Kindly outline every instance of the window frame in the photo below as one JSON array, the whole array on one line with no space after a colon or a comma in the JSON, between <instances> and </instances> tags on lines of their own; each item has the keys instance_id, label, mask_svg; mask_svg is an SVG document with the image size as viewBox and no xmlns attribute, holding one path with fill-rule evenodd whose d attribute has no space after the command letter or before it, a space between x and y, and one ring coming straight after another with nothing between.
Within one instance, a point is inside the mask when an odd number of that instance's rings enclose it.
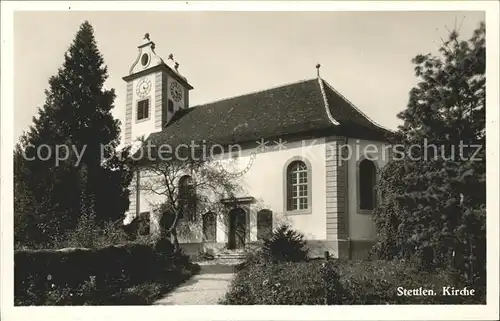
<instances>
[{"instance_id":1,"label":"window frame","mask_svg":"<svg viewBox=\"0 0 500 321\"><path fill-rule=\"evenodd\" d=\"M143 122L151 119L151 101L150 96L144 98L136 100L136 116L135 118L137 123ZM148 109L148 117L143 118L139 119L139 104L143 102L146 101L148 102L147 107L148 105L147 111Z\"/></svg>"},{"instance_id":2,"label":"window frame","mask_svg":"<svg viewBox=\"0 0 500 321\"><path fill-rule=\"evenodd\" d=\"M378 163L374 159L363 157L357 161L356 166L356 184L357 186L356 191L357 195L356 199L357 205L357 214L372 214L377 205L380 201L379 195L378 191L374 190L374 199L375 205L373 209L361 209L361 181L360 166L363 161L368 161L372 163L374 167L375 173L375 180L374 189L379 180L379 168Z\"/></svg>"},{"instance_id":3,"label":"window frame","mask_svg":"<svg viewBox=\"0 0 500 321\"><path fill-rule=\"evenodd\" d=\"M285 215L293 215L312 214L312 167L310 162L305 157L299 156L294 156L287 161L284 165L283 170L283 203L284 207L283 207ZM289 194L289 188L291 181L289 185L289 169L291 165L296 162L302 162L306 167L307 182L305 184L307 187L307 208L303 209L295 209L289 210L288 206Z\"/></svg>"}]
</instances>

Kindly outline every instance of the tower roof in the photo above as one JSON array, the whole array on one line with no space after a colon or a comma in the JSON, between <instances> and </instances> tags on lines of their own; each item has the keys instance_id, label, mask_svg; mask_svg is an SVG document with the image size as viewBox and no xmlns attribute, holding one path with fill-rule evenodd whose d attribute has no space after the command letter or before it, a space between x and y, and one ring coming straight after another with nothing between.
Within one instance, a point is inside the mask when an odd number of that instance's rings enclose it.
<instances>
[{"instance_id":1,"label":"tower roof","mask_svg":"<svg viewBox=\"0 0 500 321\"><path fill-rule=\"evenodd\" d=\"M149 33L146 33L141 43L138 47L139 51L136 59L129 69L129 74L122 78L126 81L128 81L152 72L155 72L159 70L163 70L167 72L190 89L194 89L188 82L186 78L180 73L179 68L180 64L174 60L173 54L170 54L166 60L162 59L155 51L156 45L151 39Z\"/></svg>"}]
</instances>

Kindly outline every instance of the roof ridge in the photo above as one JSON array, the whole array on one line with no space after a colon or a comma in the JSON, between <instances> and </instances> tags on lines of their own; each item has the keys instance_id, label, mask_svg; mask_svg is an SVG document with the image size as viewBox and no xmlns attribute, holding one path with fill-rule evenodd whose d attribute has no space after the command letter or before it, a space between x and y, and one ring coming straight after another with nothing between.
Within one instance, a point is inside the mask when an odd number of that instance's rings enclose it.
<instances>
[{"instance_id":1,"label":"roof ridge","mask_svg":"<svg viewBox=\"0 0 500 321\"><path fill-rule=\"evenodd\" d=\"M304 79L284 84L264 89L258 90L235 96L228 97L212 101L206 103L202 103L188 108L194 108L202 106L211 104L218 103L232 99L251 95L269 91L278 89L280 88L298 84L307 82L315 80L317 78L311 78L307 79Z\"/></svg>"},{"instance_id":2,"label":"roof ridge","mask_svg":"<svg viewBox=\"0 0 500 321\"><path fill-rule=\"evenodd\" d=\"M328 101L324 87L322 78L318 76L319 77L317 77L320 88L321 93L325 107L326 113L329 120L335 125L339 125L340 123L332 116Z\"/></svg>"},{"instance_id":3,"label":"roof ridge","mask_svg":"<svg viewBox=\"0 0 500 321\"><path fill-rule=\"evenodd\" d=\"M330 89L336 94L343 99L353 108L363 116L371 123L375 126L388 131L394 133L395 131L379 124L377 123L368 116L362 111L353 104L352 102L339 92L332 86L326 81L323 80Z\"/></svg>"}]
</instances>

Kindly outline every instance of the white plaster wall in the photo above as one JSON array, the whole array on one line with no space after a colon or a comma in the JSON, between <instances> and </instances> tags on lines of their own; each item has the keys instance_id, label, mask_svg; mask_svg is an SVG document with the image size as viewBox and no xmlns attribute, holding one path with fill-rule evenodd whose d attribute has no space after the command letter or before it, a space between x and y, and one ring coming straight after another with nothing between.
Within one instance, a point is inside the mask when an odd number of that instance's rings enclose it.
<instances>
[{"instance_id":1,"label":"white plaster wall","mask_svg":"<svg viewBox=\"0 0 500 321\"><path fill-rule=\"evenodd\" d=\"M238 179L242 191L236 196L242 197L251 196L256 199L256 203L250 206L250 210L247 214L247 224L250 234L249 241L257 241L257 212L261 209L268 209L273 211L273 226L277 227L280 223L286 222L290 224L292 228L296 229L303 233L307 239L326 240L326 203L325 188L326 184L325 171L325 151L324 138L315 140L310 140L301 142L287 143L285 150L271 150L251 155L255 150L243 150L238 158L224 161L226 170L231 173L238 173L251 164L247 173ZM307 158L311 164L312 179L311 183L312 191L312 214L306 214L284 215L284 167L287 161L295 156L301 156ZM140 212L151 210L152 204L160 202L165 198L159 195L142 192L138 203ZM217 227L217 242L227 242L226 226L221 217L219 217ZM195 238L191 241L201 241L201 224ZM143 173L141 179L147 179ZM180 239L181 242L188 241Z\"/></svg>"},{"instance_id":2,"label":"white plaster wall","mask_svg":"<svg viewBox=\"0 0 500 321\"><path fill-rule=\"evenodd\" d=\"M349 228L349 237L353 240L375 240L376 236L376 230L371 214L362 214L358 212L358 201L357 162L363 158L365 154L370 155L370 159L376 162L379 170L388 162L389 153L382 142L372 141L353 138L348 138L348 144L352 154L348 161L348 205L349 216L348 220Z\"/></svg>"},{"instance_id":3,"label":"white plaster wall","mask_svg":"<svg viewBox=\"0 0 500 321\"><path fill-rule=\"evenodd\" d=\"M287 143L285 151L272 150L257 153L254 158L250 155L256 150L250 149L243 150L238 158L225 162L227 172L238 173L252 163L245 175L238 179L242 189L237 196L242 197L252 196L256 199L256 203L250 206L250 210L247 214L247 226L249 223L250 241L257 241L257 212L262 209L268 209L273 211L273 227L285 222L304 234L307 239L314 240L326 240L326 205L325 150L324 139L319 139L301 142ZM357 206L357 162L366 150L375 159L380 170L388 161L388 149L380 142L349 138L348 143L353 154L348 161L348 213L349 237L353 240L374 240L376 236L376 231L371 215L358 213ZM312 214L284 215L284 166L287 161L294 156L301 156L308 159L312 167ZM140 212L151 210L152 205L163 201L163 196L141 192L141 196L138 204ZM217 242L227 242L226 226L219 216L217 227ZM181 242L196 241L201 241L201 223L192 240L180 239ZM143 173L142 179L147 179ZM368 145L373 146L366 149Z\"/></svg>"},{"instance_id":4,"label":"white plaster wall","mask_svg":"<svg viewBox=\"0 0 500 321\"><path fill-rule=\"evenodd\" d=\"M325 188L326 184L325 171L325 139L320 139L289 143L286 143L286 150L273 150L257 153L248 172L240 180L242 191L239 196L243 197L250 196L256 198L256 204L252 205L246 221L250 223L250 241L257 241L257 212L262 209L270 209L273 213L273 228L284 222L290 223L291 227L302 232L307 239L326 239L326 203ZM306 214L284 215L284 199L286 191L284 189L284 167L287 161L295 156L301 156L308 159L312 167L312 179L311 183L312 193L312 214ZM252 158L251 154L255 150L244 150L239 158L231 163L228 170L236 172L247 167ZM224 225L219 223L217 234L217 242L224 242L227 238ZM272 141L268 146L273 146Z\"/></svg>"}]
</instances>

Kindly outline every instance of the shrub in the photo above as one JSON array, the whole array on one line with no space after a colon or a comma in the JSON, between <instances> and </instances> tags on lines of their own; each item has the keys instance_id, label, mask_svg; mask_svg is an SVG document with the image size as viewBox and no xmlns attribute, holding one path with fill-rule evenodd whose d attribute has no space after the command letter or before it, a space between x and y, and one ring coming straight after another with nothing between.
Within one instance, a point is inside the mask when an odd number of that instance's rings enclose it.
<instances>
[{"instance_id":1,"label":"shrub","mask_svg":"<svg viewBox=\"0 0 500 321\"><path fill-rule=\"evenodd\" d=\"M140 237L150 235L150 216L149 212L144 212L135 217L132 221L127 224L122 226L122 229L127 235L130 239L136 239Z\"/></svg>"},{"instance_id":2,"label":"shrub","mask_svg":"<svg viewBox=\"0 0 500 321\"><path fill-rule=\"evenodd\" d=\"M231 305L255 305L255 298L252 294L251 286L249 282L248 271L243 271L238 273L235 278L232 282L230 289L225 295L223 299L221 299L220 304Z\"/></svg>"},{"instance_id":3,"label":"shrub","mask_svg":"<svg viewBox=\"0 0 500 321\"><path fill-rule=\"evenodd\" d=\"M275 231L269 239L264 239L264 243L262 249L262 256L268 260L274 262L298 262L307 260L308 256L308 250L306 242L302 234L289 228L287 225L282 225Z\"/></svg>"},{"instance_id":4,"label":"shrub","mask_svg":"<svg viewBox=\"0 0 500 321\"><path fill-rule=\"evenodd\" d=\"M110 303L118 303L121 305L148 305L153 303L155 299L161 295L165 290L167 286L162 283L151 282L147 282L147 283L136 285L122 290L113 295L110 299Z\"/></svg>"},{"instance_id":5,"label":"shrub","mask_svg":"<svg viewBox=\"0 0 500 321\"><path fill-rule=\"evenodd\" d=\"M235 268L236 271L240 271L251 267L257 265L266 264L267 262L267 258L263 255L261 250L256 250L250 251L246 250L244 254L244 258L242 263L236 265Z\"/></svg>"},{"instance_id":6,"label":"shrub","mask_svg":"<svg viewBox=\"0 0 500 321\"><path fill-rule=\"evenodd\" d=\"M157 247L141 244L128 244L119 246L111 246L100 249L29 250L16 251L14 259L15 293L15 305L71 305L94 304L120 304L121 300L127 301L131 296L126 294L126 289L137 287L150 283L157 283L162 285L161 289L167 290L184 281L197 271L198 266L191 263L188 256L181 252L175 254L170 251L167 244ZM151 297L157 291L150 290ZM136 295L136 304L143 304L139 302Z\"/></svg>"},{"instance_id":7,"label":"shrub","mask_svg":"<svg viewBox=\"0 0 500 321\"><path fill-rule=\"evenodd\" d=\"M265 305L276 304L307 304L312 305L325 304L325 291L320 271L321 265L311 262L302 262L298 263L282 262L283 263L255 265L240 271L233 282L231 287L222 303L227 304Z\"/></svg>"},{"instance_id":8,"label":"shrub","mask_svg":"<svg viewBox=\"0 0 500 321\"><path fill-rule=\"evenodd\" d=\"M462 288L470 285L460 274L459 270L453 269L438 269L432 272L425 272L420 270L412 264L406 261L400 260L393 260L389 261L374 261L370 263L346 262L339 262L339 275L344 287L351 293L351 300L357 304L365 304L375 302L409 304L474 304L485 303L485 288L478 284L472 287L476 290L477 294L469 297L465 296L443 296L442 291L443 287L449 287ZM406 289L431 289L436 292L436 296L398 296L397 292L399 287ZM367 286L372 290L366 291Z\"/></svg>"},{"instance_id":9,"label":"shrub","mask_svg":"<svg viewBox=\"0 0 500 321\"><path fill-rule=\"evenodd\" d=\"M319 260L299 263L285 262L273 264L262 264L250 265L239 271L222 303L227 304L264 304L271 305L288 304L298 305L307 304L311 305L318 304L419 304L485 304L485 288L475 287L477 294L469 297L463 296L442 296L442 287L451 286L462 289L466 283L459 276L458 272L451 270L441 270L431 273L418 271L405 261L347 261L339 260L325 261ZM398 287L406 289L432 289L436 292L436 296L398 296Z\"/></svg>"},{"instance_id":10,"label":"shrub","mask_svg":"<svg viewBox=\"0 0 500 321\"><path fill-rule=\"evenodd\" d=\"M61 239L57 239L53 241L53 248L59 249L60 248L101 248L113 245L117 245L127 243L130 237L127 234L121 227L121 221L115 222L105 222L100 225L97 222L94 214L82 214L75 229L71 230L64 235Z\"/></svg>"}]
</instances>

